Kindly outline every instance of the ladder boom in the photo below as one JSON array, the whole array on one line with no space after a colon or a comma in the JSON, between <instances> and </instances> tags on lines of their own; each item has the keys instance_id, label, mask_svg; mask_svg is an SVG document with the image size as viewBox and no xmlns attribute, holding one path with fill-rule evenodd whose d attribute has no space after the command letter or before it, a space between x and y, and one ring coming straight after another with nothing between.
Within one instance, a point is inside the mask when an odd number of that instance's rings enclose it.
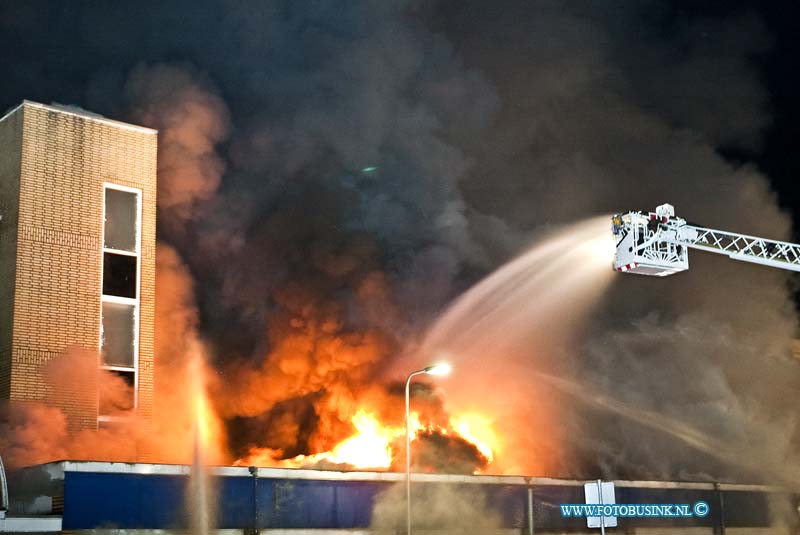
<instances>
[{"instance_id":1,"label":"ladder boom","mask_svg":"<svg viewBox=\"0 0 800 535\"><path fill-rule=\"evenodd\" d=\"M617 242L613 268L621 272L660 276L665 276L688 269L688 247L727 256L732 259L793 271L800 272L800 245L791 243L702 227L688 224L685 220L674 215L674 208L668 204L658 206L655 212L631 212L615 215L612 219L612 229Z\"/></svg>"},{"instance_id":2,"label":"ladder boom","mask_svg":"<svg viewBox=\"0 0 800 535\"><path fill-rule=\"evenodd\" d=\"M731 259L749 262L795 271L800 271L800 245L757 237L689 225L683 225L684 231L678 230L678 240L681 240L681 236L690 237L696 235L692 240L684 238L681 243L693 248L709 252L726 255Z\"/></svg>"}]
</instances>

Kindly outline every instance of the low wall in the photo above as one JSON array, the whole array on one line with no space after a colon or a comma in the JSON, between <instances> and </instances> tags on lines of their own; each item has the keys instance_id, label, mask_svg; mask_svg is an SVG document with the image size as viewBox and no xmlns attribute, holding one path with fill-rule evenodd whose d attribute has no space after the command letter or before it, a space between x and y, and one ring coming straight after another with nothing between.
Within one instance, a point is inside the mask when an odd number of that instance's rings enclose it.
<instances>
[{"instance_id":1,"label":"low wall","mask_svg":"<svg viewBox=\"0 0 800 535\"><path fill-rule=\"evenodd\" d=\"M374 525L373 508L380 499L384 509L404 513L404 474L375 472L344 472L235 467L218 467L211 470L210 485L212 500L216 505L215 525L226 532L245 533L264 530L269 534L359 535ZM61 515L64 531L99 530L110 533L187 529L186 503L190 470L188 466L64 461L27 468L10 475L11 514ZM616 532L656 535L663 533L789 533L782 526L797 527L796 511L797 497L775 487L725 484L637 481L615 481L617 503L635 504L708 502L711 512L704 518L620 518ZM465 502L460 504L484 508L475 517L492 516L496 529L485 533L589 533L585 518L562 518L559 504L584 502L583 481L509 476L462 476L414 474L414 512L430 510L430 501L443 492ZM404 515L389 520L391 527L404 528ZM414 533L436 532L426 529L425 518L416 518L421 526ZM788 513L777 518L776 502ZM481 527L475 524L468 533L481 533Z\"/></svg>"}]
</instances>

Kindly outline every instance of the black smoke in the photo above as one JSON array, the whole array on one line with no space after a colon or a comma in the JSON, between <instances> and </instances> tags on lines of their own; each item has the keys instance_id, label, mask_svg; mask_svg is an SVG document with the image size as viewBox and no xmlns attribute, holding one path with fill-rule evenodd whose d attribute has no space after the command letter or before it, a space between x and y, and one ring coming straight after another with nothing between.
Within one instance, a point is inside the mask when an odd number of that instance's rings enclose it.
<instances>
[{"instance_id":1,"label":"black smoke","mask_svg":"<svg viewBox=\"0 0 800 535\"><path fill-rule=\"evenodd\" d=\"M774 42L761 17L744 7L701 14L668 2L646 1L632 5L572 2L295 2L225 2L140 2L136 4L20 2L0 6L0 46L8 56L0 99L8 107L23 99L72 103L116 118L149 124L162 130L160 239L179 251L195 278L201 329L223 374L231 362L256 368L275 351L277 329L344 340L360 364L351 377L334 366L325 377L281 368L281 387L240 416L286 420L287 407L303 407L293 441L280 444L292 452L307 450L321 410L304 402L348 399L321 386L334 382L348 392L380 379L388 364L419 338L426 325L450 299L519 250L543 229L596 214L673 203L681 216L714 227L788 240L792 228L767 180L752 163L775 114L758 66ZM788 355L797 324L787 274L694 255L690 272L666 281L621 279L589 330L581 353L571 357L576 376L642 407L688 417L697 426L732 440L781 428L785 445L796 441L792 414L800 374ZM625 421L594 414L576 403L564 424L585 440L568 445L560 475L671 477L728 474L726 467L707 467L664 437ZM305 355L311 364L330 364L316 346ZM357 351L375 346L372 361ZM221 378L226 387L236 380L230 373ZM233 409L234 429L244 426Z\"/></svg>"}]
</instances>

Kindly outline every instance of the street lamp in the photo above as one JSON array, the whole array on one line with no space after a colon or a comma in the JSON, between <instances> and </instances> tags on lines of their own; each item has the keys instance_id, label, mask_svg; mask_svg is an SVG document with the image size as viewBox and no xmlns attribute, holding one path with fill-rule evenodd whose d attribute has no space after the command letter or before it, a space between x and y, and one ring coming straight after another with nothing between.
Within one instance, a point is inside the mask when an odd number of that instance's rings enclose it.
<instances>
[{"instance_id":1,"label":"street lamp","mask_svg":"<svg viewBox=\"0 0 800 535\"><path fill-rule=\"evenodd\" d=\"M411 526L411 480L410 476L411 472L410 435L410 413L409 409L410 389L410 383L412 378L417 375L426 374L437 376L447 376L451 371L453 367L449 364L444 362L435 364L413 372L408 375L405 387L405 423L406 445L406 491L407 499L406 503L407 515L407 535L411 535L412 531Z\"/></svg>"}]
</instances>

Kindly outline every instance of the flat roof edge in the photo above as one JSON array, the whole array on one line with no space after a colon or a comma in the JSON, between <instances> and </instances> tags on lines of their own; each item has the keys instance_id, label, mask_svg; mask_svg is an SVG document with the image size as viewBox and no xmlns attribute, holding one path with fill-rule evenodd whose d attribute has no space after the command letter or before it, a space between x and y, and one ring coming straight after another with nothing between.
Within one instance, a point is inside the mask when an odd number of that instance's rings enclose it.
<instances>
[{"instance_id":1,"label":"flat roof edge","mask_svg":"<svg viewBox=\"0 0 800 535\"><path fill-rule=\"evenodd\" d=\"M16 112L21 108L26 106L72 116L116 127L130 130L150 135L154 135L158 133L156 129L132 124L104 117L99 115L95 115L90 112L82 113L76 109L74 110L59 106L43 104L25 99L23 102L7 111L0 119L1 122Z\"/></svg>"},{"instance_id":2,"label":"flat roof edge","mask_svg":"<svg viewBox=\"0 0 800 535\"><path fill-rule=\"evenodd\" d=\"M22 107L24 106L26 101L23 101L23 102L7 110L0 118L0 122L4 121L7 118L13 114Z\"/></svg>"},{"instance_id":3,"label":"flat roof edge","mask_svg":"<svg viewBox=\"0 0 800 535\"><path fill-rule=\"evenodd\" d=\"M29 469L48 467L52 470L67 472L156 475L188 475L191 471L191 465L90 461L58 461L51 463L29 467ZM339 471L258 467L255 476L263 478L282 478L302 480L345 481L374 481L395 482L404 481L406 474L397 472ZM528 485L577 486L590 482L585 480L566 479L512 475L472 475L426 474L412 474L412 479L419 482L463 483L476 483L521 486ZM658 488L739 491L778 492L790 492L785 488L774 485L702 482L624 480L614 480L615 485L622 488ZM211 474L218 476L252 477L249 467L239 466L211 466Z\"/></svg>"}]
</instances>

